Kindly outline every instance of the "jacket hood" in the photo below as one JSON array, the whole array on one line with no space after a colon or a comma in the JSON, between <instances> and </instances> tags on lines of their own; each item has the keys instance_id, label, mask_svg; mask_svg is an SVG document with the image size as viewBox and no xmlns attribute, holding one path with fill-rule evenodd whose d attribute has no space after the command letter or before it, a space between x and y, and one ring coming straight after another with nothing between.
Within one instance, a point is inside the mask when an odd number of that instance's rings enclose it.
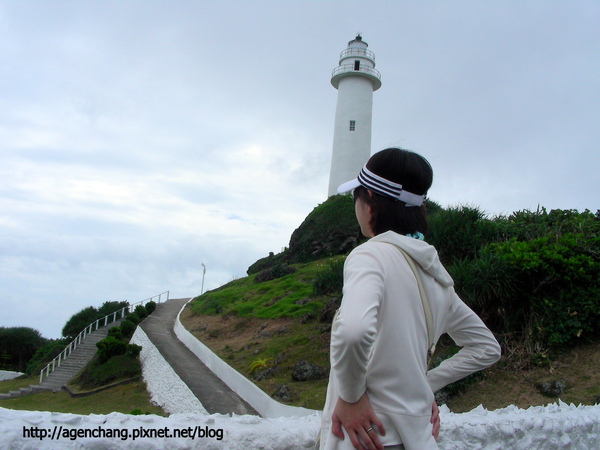
<instances>
[{"instance_id":1,"label":"jacket hood","mask_svg":"<svg viewBox=\"0 0 600 450\"><path fill-rule=\"evenodd\" d=\"M400 248L410 255L422 269L433 277L444 286L454 286L453 280L441 263L437 252L435 248L426 242L416 239L400 235L392 231L388 231L370 239L370 241L377 242L383 242L391 244Z\"/></svg>"}]
</instances>

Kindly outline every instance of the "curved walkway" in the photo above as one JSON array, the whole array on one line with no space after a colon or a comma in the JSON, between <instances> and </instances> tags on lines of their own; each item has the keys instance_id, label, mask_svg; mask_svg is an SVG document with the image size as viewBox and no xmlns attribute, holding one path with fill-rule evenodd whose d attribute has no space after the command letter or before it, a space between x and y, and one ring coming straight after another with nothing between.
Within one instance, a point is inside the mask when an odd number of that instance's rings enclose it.
<instances>
[{"instance_id":1,"label":"curved walkway","mask_svg":"<svg viewBox=\"0 0 600 450\"><path fill-rule=\"evenodd\" d=\"M171 299L166 302L157 304L156 310L139 325L181 379L190 389L208 412L212 414L216 413L225 414L234 413L239 415L246 414L259 415L256 411L210 371L177 337L173 330L176 317L181 309L189 299Z\"/></svg>"}]
</instances>

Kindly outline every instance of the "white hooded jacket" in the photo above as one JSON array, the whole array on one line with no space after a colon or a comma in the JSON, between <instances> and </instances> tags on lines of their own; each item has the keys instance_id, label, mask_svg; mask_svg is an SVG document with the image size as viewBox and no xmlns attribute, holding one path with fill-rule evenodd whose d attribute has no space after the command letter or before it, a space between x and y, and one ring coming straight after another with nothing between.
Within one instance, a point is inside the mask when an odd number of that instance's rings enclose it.
<instances>
[{"instance_id":1,"label":"white hooded jacket","mask_svg":"<svg viewBox=\"0 0 600 450\"><path fill-rule=\"evenodd\" d=\"M338 397L353 404L366 392L374 411L385 427L386 437L379 436L383 445L404 444L407 449L432 449L438 448L432 436L431 411L435 391L474 372L488 367L499 359L500 347L493 335L474 312L463 303L454 291L452 279L440 262L435 248L425 242L388 231L373 238L353 250L345 261L343 296L342 304L332 324L331 345L331 369L326 402L323 413L320 445L322 449L352 449L348 435L342 441L331 433L331 416ZM427 371L428 343L426 321L416 279L404 256L396 247L400 247L414 259L432 310L435 343L446 332L463 349L434 369Z\"/></svg>"}]
</instances>

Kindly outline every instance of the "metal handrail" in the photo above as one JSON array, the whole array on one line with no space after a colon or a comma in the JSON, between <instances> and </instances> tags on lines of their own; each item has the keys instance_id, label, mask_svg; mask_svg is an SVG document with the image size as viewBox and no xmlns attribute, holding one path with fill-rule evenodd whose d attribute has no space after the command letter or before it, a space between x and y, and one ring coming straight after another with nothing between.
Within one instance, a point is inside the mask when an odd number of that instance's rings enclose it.
<instances>
[{"instance_id":1,"label":"metal handrail","mask_svg":"<svg viewBox=\"0 0 600 450\"><path fill-rule=\"evenodd\" d=\"M340 60L346 57L351 56L362 56L366 57L375 61L375 55L372 51L362 48L352 47L344 50L340 53Z\"/></svg>"},{"instance_id":2,"label":"metal handrail","mask_svg":"<svg viewBox=\"0 0 600 450\"><path fill-rule=\"evenodd\" d=\"M346 65L341 65L336 68L332 71L332 78L339 74L344 73L365 73L373 76L381 80L381 76L380 72L373 68L367 67L363 65L360 66L359 70L354 70L354 64L344 64Z\"/></svg>"},{"instance_id":3,"label":"metal handrail","mask_svg":"<svg viewBox=\"0 0 600 450\"><path fill-rule=\"evenodd\" d=\"M46 372L46 377L61 365L61 364L83 340L89 334L101 327L118 320L116 315L121 314L121 320L128 311L130 307L149 302L158 297L157 303L160 303L163 295L166 294L166 301L169 301L169 290L162 293L133 304L130 304L104 317L99 319L85 327L73 341L56 357L41 370L40 375L40 383L42 383L44 372ZM112 316L113 320L107 320ZM101 321L105 324L100 325Z\"/></svg>"}]
</instances>

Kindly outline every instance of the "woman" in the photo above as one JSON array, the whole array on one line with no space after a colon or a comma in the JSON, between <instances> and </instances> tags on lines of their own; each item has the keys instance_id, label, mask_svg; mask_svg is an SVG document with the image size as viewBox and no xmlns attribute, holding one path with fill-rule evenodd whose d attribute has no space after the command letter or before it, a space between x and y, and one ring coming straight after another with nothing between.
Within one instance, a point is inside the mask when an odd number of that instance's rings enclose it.
<instances>
[{"instance_id":1,"label":"woman","mask_svg":"<svg viewBox=\"0 0 600 450\"><path fill-rule=\"evenodd\" d=\"M440 262L436 250L421 239L427 230L426 213L423 201L432 183L433 173L430 164L419 154L396 148L390 148L377 153L371 157L357 178L340 186L338 193L353 191L356 216L363 234L371 239L353 250L345 261L343 299L332 325L331 344L331 370L320 436L322 449L363 449L403 448L423 450L437 448L436 440L439 418L434 400L434 392L453 382L495 363L500 358L500 348L495 338L479 318L458 298L453 288L453 281ZM462 349L435 369L427 371L428 343L428 329L424 305L417 281L418 275L431 312L430 339L435 343L443 333L448 333ZM416 264L415 273L410 267L408 257Z\"/></svg>"}]
</instances>

